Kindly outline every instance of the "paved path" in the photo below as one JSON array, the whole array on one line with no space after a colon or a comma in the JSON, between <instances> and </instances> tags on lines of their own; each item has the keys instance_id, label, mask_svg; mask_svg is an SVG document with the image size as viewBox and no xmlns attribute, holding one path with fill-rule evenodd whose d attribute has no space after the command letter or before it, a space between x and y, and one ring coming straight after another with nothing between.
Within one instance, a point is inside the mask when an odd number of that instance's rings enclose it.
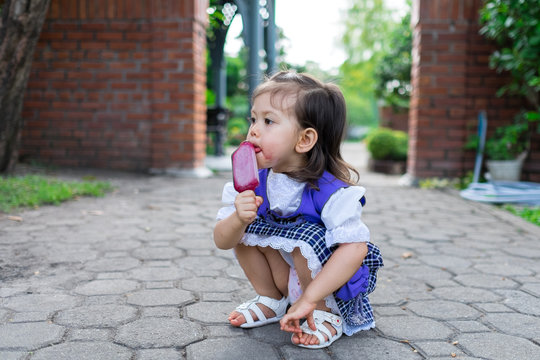
<instances>
[{"instance_id":1,"label":"paved path","mask_svg":"<svg viewBox=\"0 0 540 360\"><path fill-rule=\"evenodd\" d=\"M237 304L254 294L230 251L221 251L214 248L211 234L222 186L231 174L225 173L210 179L198 180L105 173L118 190L102 199L85 198L57 206L21 212L22 223L0 216L0 359L134 359L187 359L191 360L216 359L340 359L540 359L540 229L501 211L463 200L454 193L398 187L396 178L365 173L362 180L368 189L365 219L385 258L385 266L380 272L378 287L371 297L376 314L377 329L350 337L344 337L326 350L304 350L290 345L289 336L281 332L276 324L257 329L241 330L226 325L226 316Z\"/></svg>"}]
</instances>

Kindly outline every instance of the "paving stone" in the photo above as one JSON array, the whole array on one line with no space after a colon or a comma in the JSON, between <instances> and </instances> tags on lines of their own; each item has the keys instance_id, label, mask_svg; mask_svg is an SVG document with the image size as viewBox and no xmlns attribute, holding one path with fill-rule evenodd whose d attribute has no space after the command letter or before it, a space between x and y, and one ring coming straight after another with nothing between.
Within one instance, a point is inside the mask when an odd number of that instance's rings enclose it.
<instances>
[{"instance_id":1,"label":"paving stone","mask_svg":"<svg viewBox=\"0 0 540 360\"><path fill-rule=\"evenodd\" d=\"M425 354L430 358L439 357L443 357L448 358L457 357L460 359L464 355L463 351L454 345L446 341L430 341L424 342L418 341L413 344L416 346Z\"/></svg>"},{"instance_id":2,"label":"paving stone","mask_svg":"<svg viewBox=\"0 0 540 360\"><path fill-rule=\"evenodd\" d=\"M110 359L121 360L128 360L132 358L132 351L122 346L106 342L93 342L89 343L79 342L67 342L61 344L52 346L47 348L36 351L32 357L32 360L48 360L52 359L57 360L71 360L75 359L80 360L106 360Z\"/></svg>"},{"instance_id":3,"label":"paving stone","mask_svg":"<svg viewBox=\"0 0 540 360\"><path fill-rule=\"evenodd\" d=\"M10 318L10 322L14 323L21 322L35 322L44 321L48 320L49 316L49 313L45 312L25 312L21 313L16 313Z\"/></svg>"},{"instance_id":4,"label":"paving stone","mask_svg":"<svg viewBox=\"0 0 540 360\"><path fill-rule=\"evenodd\" d=\"M224 325L206 326L209 336L209 338L218 337L227 337L242 336L246 336L246 330L238 327L234 327L227 324L228 325Z\"/></svg>"},{"instance_id":5,"label":"paving stone","mask_svg":"<svg viewBox=\"0 0 540 360\"><path fill-rule=\"evenodd\" d=\"M283 358L289 360L306 360L307 355L305 351L309 351L309 360L331 360L332 358L326 353L325 349L312 349L308 350L292 345L280 346L279 351L283 354Z\"/></svg>"},{"instance_id":6,"label":"paving stone","mask_svg":"<svg viewBox=\"0 0 540 360\"><path fill-rule=\"evenodd\" d=\"M521 288L521 289L534 295L538 297L540 297L540 282L535 282L537 283L530 283L524 284ZM537 276L536 278L535 276L535 280L538 280Z\"/></svg>"},{"instance_id":7,"label":"paving stone","mask_svg":"<svg viewBox=\"0 0 540 360\"><path fill-rule=\"evenodd\" d=\"M37 322L33 323L17 323L13 324L9 323L0 325L0 348L4 348L7 350L33 350L60 341L65 333L65 329L60 326L43 322Z\"/></svg>"},{"instance_id":8,"label":"paving stone","mask_svg":"<svg viewBox=\"0 0 540 360\"><path fill-rule=\"evenodd\" d=\"M83 341L87 342L94 341L110 341L113 337L113 329L91 329L72 329L68 330L67 340L72 341Z\"/></svg>"},{"instance_id":9,"label":"paving stone","mask_svg":"<svg viewBox=\"0 0 540 360\"><path fill-rule=\"evenodd\" d=\"M141 248L133 250L133 256L142 260L166 260L173 259L181 257L184 253L183 251L175 248L169 247L145 247Z\"/></svg>"},{"instance_id":10,"label":"paving stone","mask_svg":"<svg viewBox=\"0 0 540 360\"><path fill-rule=\"evenodd\" d=\"M432 294L439 298L467 303L492 302L501 300L503 298L501 296L491 291L483 289L468 288L460 287L446 287L442 288L437 288L432 291Z\"/></svg>"},{"instance_id":11,"label":"paving stone","mask_svg":"<svg viewBox=\"0 0 540 360\"><path fill-rule=\"evenodd\" d=\"M229 266L229 262L227 260L218 258L211 256L191 256L180 259L176 263L183 268L196 271L203 270L221 270Z\"/></svg>"},{"instance_id":12,"label":"paving stone","mask_svg":"<svg viewBox=\"0 0 540 360\"><path fill-rule=\"evenodd\" d=\"M157 281L155 282L146 282L145 284L145 288L148 289L171 289L175 287L174 283L170 281Z\"/></svg>"},{"instance_id":13,"label":"paving stone","mask_svg":"<svg viewBox=\"0 0 540 360\"><path fill-rule=\"evenodd\" d=\"M150 289L132 293L128 295L127 302L131 304L143 306L156 306L173 305L182 306L194 300L195 298L191 292L178 289Z\"/></svg>"},{"instance_id":14,"label":"paving stone","mask_svg":"<svg viewBox=\"0 0 540 360\"><path fill-rule=\"evenodd\" d=\"M533 296L522 291L506 290L500 290L496 292L506 297L505 298L504 304L509 307L517 310L522 313L540 316L540 298Z\"/></svg>"},{"instance_id":15,"label":"paving stone","mask_svg":"<svg viewBox=\"0 0 540 360\"><path fill-rule=\"evenodd\" d=\"M77 304L77 298L69 295L59 294L30 294L26 295L21 295L5 299L3 306L10 309L21 312L52 312L73 307Z\"/></svg>"},{"instance_id":16,"label":"paving stone","mask_svg":"<svg viewBox=\"0 0 540 360\"><path fill-rule=\"evenodd\" d=\"M234 310L237 305L230 302L200 302L195 304L187 306L185 309L187 317L205 323L214 324L227 323L227 319L230 313Z\"/></svg>"},{"instance_id":17,"label":"paving stone","mask_svg":"<svg viewBox=\"0 0 540 360\"><path fill-rule=\"evenodd\" d=\"M27 356L27 352L18 352L4 351L0 351L0 359L5 360L24 360Z\"/></svg>"},{"instance_id":18,"label":"paving stone","mask_svg":"<svg viewBox=\"0 0 540 360\"><path fill-rule=\"evenodd\" d=\"M183 356L181 352L177 350L173 349L144 349L146 350L141 350L137 352L137 360L182 360Z\"/></svg>"},{"instance_id":19,"label":"paving stone","mask_svg":"<svg viewBox=\"0 0 540 360\"><path fill-rule=\"evenodd\" d=\"M141 317L162 317L179 318L180 316L180 309L177 307L157 306L159 307L148 307L142 308L141 313Z\"/></svg>"},{"instance_id":20,"label":"paving stone","mask_svg":"<svg viewBox=\"0 0 540 360\"><path fill-rule=\"evenodd\" d=\"M122 280L96 280L79 286L75 288L75 292L82 295L92 296L95 295L107 295L122 294L136 290L139 286L137 282L129 280Z\"/></svg>"},{"instance_id":21,"label":"paving stone","mask_svg":"<svg viewBox=\"0 0 540 360\"><path fill-rule=\"evenodd\" d=\"M287 332L281 331L279 323L276 323L265 326L251 329L248 333L251 338L267 343L276 345L290 343L291 339L291 334Z\"/></svg>"},{"instance_id":22,"label":"paving stone","mask_svg":"<svg viewBox=\"0 0 540 360\"><path fill-rule=\"evenodd\" d=\"M474 304L475 307L486 313L493 313L508 312L512 312L512 309L502 304L496 303L482 303L478 304Z\"/></svg>"},{"instance_id":23,"label":"paving stone","mask_svg":"<svg viewBox=\"0 0 540 360\"><path fill-rule=\"evenodd\" d=\"M494 333L475 333L473 334L462 334L457 337L459 344L464 347L475 356L495 360L521 359L536 360L540 359L540 347L525 339L504 334Z\"/></svg>"},{"instance_id":24,"label":"paving stone","mask_svg":"<svg viewBox=\"0 0 540 360\"><path fill-rule=\"evenodd\" d=\"M540 338L540 318L535 316L512 313L492 313L487 315L483 318L489 323L501 331L511 335L515 335L527 338Z\"/></svg>"},{"instance_id":25,"label":"paving stone","mask_svg":"<svg viewBox=\"0 0 540 360\"><path fill-rule=\"evenodd\" d=\"M391 359L410 360L422 359L422 356L413 350L410 345L396 341L383 338L366 335L362 332L351 337L343 336L328 348L332 354L332 358L338 360L372 360Z\"/></svg>"},{"instance_id":26,"label":"paving stone","mask_svg":"<svg viewBox=\"0 0 540 360\"><path fill-rule=\"evenodd\" d=\"M465 333L474 332L484 332L491 331L490 329L481 323L477 321L460 320L458 321L449 321L448 323L457 328L459 332Z\"/></svg>"},{"instance_id":27,"label":"paving stone","mask_svg":"<svg viewBox=\"0 0 540 360\"><path fill-rule=\"evenodd\" d=\"M377 328L384 334L400 340L443 340L449 337L453 332L450 328L437 321L425 318L409 316L396 316L392 317L383 317L379 319L376 319Z\"/></svg>"},{"instance_id":28,"label":"paving stone","mask_svg":"<svg viewBox=\"0 0 540 360\"><path fill-rule=\"evenodd\" d=\"M419 260L431 266L439 268L445 268L454 270L455 269L464 269L468 268L472 266L472 262L469 260L457 257L455 255L447 255L425 256L420 256Z\"/></svg>"},{"instance_id":29,"label":"paving stone","mask_svg":"<svg viewBox=\"0 0 540 360\"><path fill-rule=\"evenodd\" d=\"M194 275L188 271L184 269L179 268L173 265L173 266L163 268L151 267L144 267L138 268L133 270L128 273L128 278L133 279L145 281L172 281L192 276Z\"/></svg>"},{"instance_id":30,"label":"paving stone","mask_svg":"<svg viewBox=\"0 0 540 360\"><path fill-rule=\"evenodd\" d=\"M96 272L124 271L137 267L140 263L140 261L133 258L127 257L125 258L102 258L92 261L87 262L85 265L85 269L89 271Z\"/></svg>"},{"instance_id":31,"label":"paving stone","mask_svg":"<svg viewBox=\"0 0 540 360\"><path fill-rule=\"evenodd\" d=\"M474 266L474 268L483 273L488 274L503 276L511 277L516 276L525 276L532 275L533 272L520 266L515 264L501 263L495 264L482 264Z\"/></svg>"},{"instance_id":32,"label":"paving stone","mask_svg":"<svg viewBox=\"0 0 540 360\"><path fill-rule=\"evenodd\" d=\"M421 316L437 319L443 319L447 320L452 319L474 319L481 315L478 311L471 307L462 303L440 300L435 300L431 301L422 301L412 302L407 305L407 308Z\"/></svg>"},{"instance_id":33,"label":"paving stone","mask_svg":"<svg viewBox=\"0 0 540 360\"><path fill-rule=\"evenodd\" d=\"M181 287L187 290L195 291L200 292L230 292L234 291L239 287L237 281L225 278L211 277L192 277L194 278L184 279L181 283Z\"/></svg>"},{"instance_id":34,"label":"paving stone","mask_svg":"<svg viewBox=\"0 0 540 360\"><path fill-rule=\"evenodd\" d=\"M281 358L277 352L271 345L251 339L241 338L235 338L231 339L225 338L223 339L209 339L188 346L186 352L187 356L187 360L251 360L255 358L258 360L279 360ZM238 351L240 349L243 351Z\"/></svg>"},{"instance_id":35,"label":"paving stone","mask_svg":"<svg viewBox=\"0 0 540 360\"><path fill-rule=\"evenodd\" d=\"M381 306L377 306L374 310L376 311L374 312L380 316L397 316L401 315L403 316L407 316L408 314L404 308L400 306L384 306L386 307Z\"/></svg>"},{"instance_id":36,"label":"paving stone","mask_svg":"<svg viewBox=\"0 0 540 360\"><path fill-rule=\"evenodd\" d=\"M479 274L466 274L464 275L458 275L454 280L461 283L467 287L493 289L502 289L515 288L519 285L514 281L505 277L493 275Z\"/></svg>"},{"instance_id":37,"label":"paving stone","mask_svg":"<svg viewBox=\"0 0 540 360\"><path fill-rule=\"evenodd\" d=\"M113 304L108 305L84 306L62 311L55 317L54 321L55 323L72 327L115 327L119 325L134 320L137 314L137 309L133 307Z\"/></svg>"},{"instance_id":38,"label":"paving stone","mask_svg":"<svg viewBox=\"0 0 540 360\"><path fill-rule=\"evenodd\" d=\"M182 319L156 318L150 317L141 319L119 327L118 332L115 338L116 342L120 343L132 348L155 348L182 347L200 340L204 338L202 325Z\"/></svg>"}]
</instances>

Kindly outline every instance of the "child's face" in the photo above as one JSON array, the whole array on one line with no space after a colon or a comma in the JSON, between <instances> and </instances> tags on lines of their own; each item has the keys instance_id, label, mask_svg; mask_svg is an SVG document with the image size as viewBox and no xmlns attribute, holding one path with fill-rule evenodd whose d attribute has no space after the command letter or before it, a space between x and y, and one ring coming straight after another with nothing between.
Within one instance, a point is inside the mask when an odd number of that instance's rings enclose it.
<instances>
[{"instance_id":1,"label":"child's face","mask_svg":"<svg viewBox=\"0 0 540 360\"><path fill-rule=\"evenodd\" d=\"M277 95L272 103L271 93L263 93L255 98L251 111L251 123L247 137L247 140L255 146L258 168L271 168L276 172L287 172L297 170L303 166L304 160L304 155L296 152L295 147L299 139L300 129L296 117L293 113L292 108L295 100L295 96L287 96Z\"/></svg>"}]
</instances>

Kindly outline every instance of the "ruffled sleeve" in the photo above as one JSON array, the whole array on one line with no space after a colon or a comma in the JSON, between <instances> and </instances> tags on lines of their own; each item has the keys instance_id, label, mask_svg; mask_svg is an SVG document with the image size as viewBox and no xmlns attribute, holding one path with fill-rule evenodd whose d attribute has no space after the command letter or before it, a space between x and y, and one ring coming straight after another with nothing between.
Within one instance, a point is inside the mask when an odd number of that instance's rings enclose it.
<instances>
[{"instance_id":1,"label":"ruffled sleeve","mask_svg":"<svg viewBox=\"0 0 540 360\"><path fill-rule=\"evenodd\" d=\"M351 186L349 187L340 189L330 197L323 209L321 214L321 218L327 229L326 236L326 244L328 248L339 243L364 242L368 242L370 238L369 228L361 221L362 207L360 200L365 193L365 188L358 186Z\"/></svg>"},{"instance_id":2,"label":"ruffled sleeve","mask_svg":"<svg viewBox=\"0 0 540 360\"><path fill-rule=\"evenodd\" d=\"M234 188L233 182L229 182L224 185L222 196L222 202L224 206L219 209L216 218L218 221L226 218L232 214L236 210L234 204L235 199L238 193Z\"/></svg>"}]
</instances>

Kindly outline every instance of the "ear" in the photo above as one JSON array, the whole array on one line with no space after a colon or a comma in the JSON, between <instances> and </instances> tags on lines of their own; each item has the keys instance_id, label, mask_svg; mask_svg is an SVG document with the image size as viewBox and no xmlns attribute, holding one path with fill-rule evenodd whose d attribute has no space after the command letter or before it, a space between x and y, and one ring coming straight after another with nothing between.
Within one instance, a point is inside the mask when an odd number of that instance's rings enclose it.
<instances>
[{"instance_id":1,"label":"ear","mask_svg":"<svg viewBox=\"0 0 540 360\"><path fill-rule=\"evenodd\" d=\"M306 153L310 151L315 145L318 139L318 135L317 131L313 128L306 128L301 131L299 135L299 139L295 147L296 152L301 153Z\"/></svg>"}]
</instances>

